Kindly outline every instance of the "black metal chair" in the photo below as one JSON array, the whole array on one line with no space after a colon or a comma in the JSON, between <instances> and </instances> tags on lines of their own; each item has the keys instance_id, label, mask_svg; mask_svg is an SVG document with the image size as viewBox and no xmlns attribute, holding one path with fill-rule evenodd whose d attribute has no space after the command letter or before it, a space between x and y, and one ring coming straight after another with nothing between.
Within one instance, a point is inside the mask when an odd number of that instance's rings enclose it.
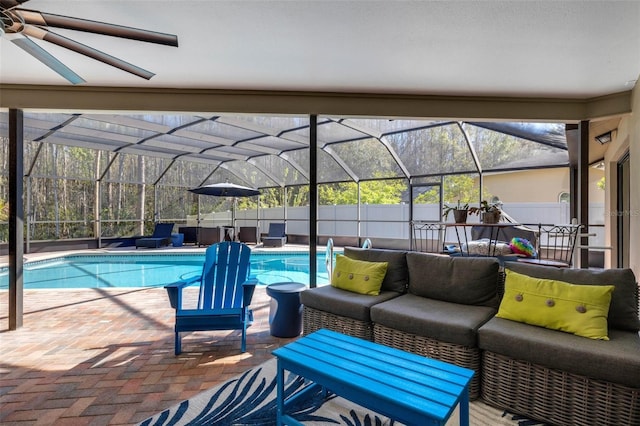
<instances>
[{"instance_id":1,"label":"black metal chair","mask_svg":"<svg viewBox=\"0 0 640 426\"><path fill-rule=\"evenodd\" d=\"M444 225L440 223L430 222L420 222L416 221L412 223L412 250L420 252L433 253L445 253L444 242L445 233L446 229Z\"/></svg>"},{"instance_id":2,"label":"black metal chair","mask_svg":"<svg viewBox=\"0 0 640 426\"><path fill-rule=\"evenodd\" d=\"M547 266L562 267L571 267L573 264L573 256L577 241L579 232L583 225L574 224L558 225L539 224L538 229L538 235L536 249L537 254L536 258L521 258L517 261Z\"/></svg>"}]
</instances>

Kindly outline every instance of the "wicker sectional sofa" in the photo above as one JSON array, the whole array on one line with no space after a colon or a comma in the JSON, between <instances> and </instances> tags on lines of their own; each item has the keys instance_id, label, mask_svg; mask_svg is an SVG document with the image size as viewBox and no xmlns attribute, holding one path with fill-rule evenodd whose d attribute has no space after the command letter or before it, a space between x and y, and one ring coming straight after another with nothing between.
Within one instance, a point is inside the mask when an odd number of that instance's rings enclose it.
<instances>
[{"instance_id":1,"label":"wicker sectional sofa","mask_svg":"<svg viewBox=\"0 0 640 426\"><path fill-rule=\"evenodd\" d=\"M414 252L374 249L345 248L345 255L354 259L389 263L379 296L371 296L354 293L329 286L306 290L301 295L304 311L304 333L308 334L320 328L327 328L473 369L476 373L470 387L470 399L480 398L489 404L553 424L640 425L640 344L638 312L638 287L631 269L618 269L602 271L559 269L509 262L506 267L522 274L574 283L598 285L615 285L608 316L609 341L596 340L496 317L502 296L504 277L503 269L495 258L460 257L454 258Z\"/></svg>"}]
</instances>

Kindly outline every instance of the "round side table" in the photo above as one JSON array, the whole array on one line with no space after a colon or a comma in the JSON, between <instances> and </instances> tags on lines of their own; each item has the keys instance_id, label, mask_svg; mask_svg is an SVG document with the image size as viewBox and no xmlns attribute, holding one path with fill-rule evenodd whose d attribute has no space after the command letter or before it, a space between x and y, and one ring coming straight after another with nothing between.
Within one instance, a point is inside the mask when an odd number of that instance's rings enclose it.
<instances>
[{"instance_id":1,"label":"round side table","mask_svg":"<svg viewBox=\"0 0 640 426\"><path fill-rule=\"evenodd\" d=\"M302 331L302 314L303 308L300 302L300 293L308 287L305 284L293 282L267 284L266 291L271 298L269 318L270 330L271 335L277 337L296 337L300 335Z\"/></svg>"},{"instance_id":2,"label":"round side table","mask_svg":"<svg viewBox=\"0 0 640 426\"><path fill-rule=\"evenodd\" d=\"M171 236L172 246L175 247L182 247L184 242L184 234L182 233L172 233Z\"/></svg>"}]
</instances>

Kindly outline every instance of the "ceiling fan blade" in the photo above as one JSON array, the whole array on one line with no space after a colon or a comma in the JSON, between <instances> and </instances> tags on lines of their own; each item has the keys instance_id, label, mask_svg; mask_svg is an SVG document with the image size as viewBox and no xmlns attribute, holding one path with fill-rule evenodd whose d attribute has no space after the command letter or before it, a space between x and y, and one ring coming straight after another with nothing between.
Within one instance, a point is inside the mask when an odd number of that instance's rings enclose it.
<instances>
[{"instance_id":1,"label":"ceiling fan blade","mask_svg":"<svg viewBox=\"0 0 640 426\"><path fill-rule=\"evenodd\" d=\"M28 24L75 30L112 36L159 44L174 46L178 47L178 41L176 35L152 31L102 22L71 17L47 13L24 9L15 10L24 20Z\"/></svg>"},{"instance_id":2,"label":"ceiling fan blade","mask_svg":"<svg viewBox=\"0 0 640 426\"><path fill-rule=\"evenodd\" d=\"M10 9L19 6L23 3L27 2L29 0L0 0L0 6L4 9Z\"/></svg>"},{"instance_id":3,"label":"ceiling fan blade","mask_svg":"<svg viewBox=\"0 0 640 426\"><path fill-rule=\"evenodd\" d=\"M11 39L12 42L30 54L73 84L85 83L85 80L79 76L69 68L33 41L26 37L22 37L18 38Z\"/></svg>"},{"instance_id":4,"label":"ceiling fan blade","mask_svg":"<svg viewBox=\"0 0 640 426\"><path fill-rule=\"evenodd\" d=\"M33 25L26 25L22 33L60 46L92 58L112 66L146 79L148 80L156 74L151 72L103 52L42 28L31 26Z\"/></svg>"}]
</instances>

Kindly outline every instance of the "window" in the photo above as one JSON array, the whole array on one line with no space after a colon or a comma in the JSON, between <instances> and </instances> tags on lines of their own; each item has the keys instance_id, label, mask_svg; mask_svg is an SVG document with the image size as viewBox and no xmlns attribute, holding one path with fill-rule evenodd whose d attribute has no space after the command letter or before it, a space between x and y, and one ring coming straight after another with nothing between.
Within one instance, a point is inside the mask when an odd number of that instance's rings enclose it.
<instances>
[{"instance_id":1,"label":"window","mask_svg":"<svg viewBox=\"0 0 640 426\"><path fill-rule=\"evenodd\" d=\"M570 194L567 192L561 192L558 197L558 201L561 203L569 203L570 201Z\"/></svg>"}]
</instances>

